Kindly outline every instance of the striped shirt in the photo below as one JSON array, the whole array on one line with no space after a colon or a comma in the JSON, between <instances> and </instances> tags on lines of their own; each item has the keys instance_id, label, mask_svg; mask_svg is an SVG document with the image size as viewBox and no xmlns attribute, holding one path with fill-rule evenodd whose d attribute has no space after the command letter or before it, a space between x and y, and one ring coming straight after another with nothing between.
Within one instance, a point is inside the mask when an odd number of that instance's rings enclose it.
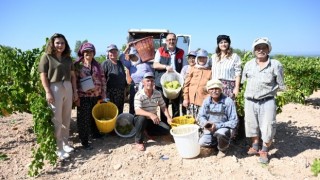
<instances>
[{"instance_id":1,"label":"striped shirt","mask_svg":"<svg viewBox=\"0 0 320 180\"><path fill-rule=\"evenodd\" d=\"M241 83L243 83L247 80L246 88L244 96L246 98L256 99L260 99L268 97L274 97L276 94L278 90L284 90L285 88L284 82L283 69L282 65L278 60L272 59L268 59L268 62L267 66L262 69L261 70L258 63L257 63L255 58L246 63L243 71Z\"/></svg>"},{"instance_id":2,"label":"striped shirt","mask_svg":"<svg viewBox=\"0 0 320 180\"><path fill-rule=\"evenodd\" d=\"M141 109L154 114L158 113L157 112L157 106L160 106L161 108L165 108L166 106L161 94L159 91L154 89L151 98L150 98L145 94L144 89L141 89L141 90L137 92L134 98L134 108L137 109Z\"/></svg>"},{"instance_id":3,"label":"striped shirt","mask_svg":"<svg viewBox=\"0 0 320 180\"><path fill-rule=\"evenodd\" d=\"M231 57L227 58L224 58L220 60L218 59L217 54L213 54L212 57L212 79L218 79L235 81L236 77L241 75L241 60L239 56L235 53L233 53Z\"/></svg>"}]
</instances>

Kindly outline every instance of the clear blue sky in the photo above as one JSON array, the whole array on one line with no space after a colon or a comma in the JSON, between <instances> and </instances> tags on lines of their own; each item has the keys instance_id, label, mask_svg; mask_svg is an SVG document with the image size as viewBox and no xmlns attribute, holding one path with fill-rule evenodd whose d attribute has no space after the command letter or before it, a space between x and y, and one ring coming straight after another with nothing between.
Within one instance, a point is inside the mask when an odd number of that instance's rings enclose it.
<instances>
[{"instance_id":1,"label":"clear blue sky","mask_svg":"<svg viewBox=\"0 0 320 180\"><path fill-rule=\"evenodd\" d=\"M320 55L320 0L266 0L262 1L252 0L231 0L227 1L201 0L194 1L190 0L177 1L173 0L162 0L158 1L146 0L125 1L93 0L88 1L78 0L1 0L0 15L1 32L0 37L0 44L19 48L23 50L41 47L45 42L45 38L57 32L64 34L69 42L71 49L75 49L75 41L87 39L96 46L97 52L103 53L108 45L113 43L120 47L126 43L127 31L132 28L152 28L167 29L178 34L188 34L192 36L191 49L203 48L211 52L216 48L216 35L225 34L231 36L232 47L240 49L251 50L252 41L258 37L268 37L271 41L273 48L273 53L294 54L315 54Z\"/></svg>"}]
</instances>

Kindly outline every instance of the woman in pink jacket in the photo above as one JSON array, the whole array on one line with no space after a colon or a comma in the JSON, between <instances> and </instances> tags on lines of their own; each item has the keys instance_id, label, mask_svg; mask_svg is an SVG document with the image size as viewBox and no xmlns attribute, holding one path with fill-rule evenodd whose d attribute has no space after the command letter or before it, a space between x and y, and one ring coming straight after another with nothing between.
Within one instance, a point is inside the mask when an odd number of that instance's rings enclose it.
<instances>
[{"instance_id":1,"label":"woman in pink jacket","mask_svg":"<svg viewBox=\"0 0 320 180\"><path fill-rule=\"evenodd\" d=\"M203 100L209 95L206 90L205 88L207 81L211 79L211 69L208 64L209 64L208 53L206 50L201 49L197 51L197 56L195 61L196 65L190 69L189 73L186 78L185 81L183 92L183 96L184 100L183 102L183 106L189 109L194 118L197 119L199 109L202 105Z\"/></svg>"}]
</instances>

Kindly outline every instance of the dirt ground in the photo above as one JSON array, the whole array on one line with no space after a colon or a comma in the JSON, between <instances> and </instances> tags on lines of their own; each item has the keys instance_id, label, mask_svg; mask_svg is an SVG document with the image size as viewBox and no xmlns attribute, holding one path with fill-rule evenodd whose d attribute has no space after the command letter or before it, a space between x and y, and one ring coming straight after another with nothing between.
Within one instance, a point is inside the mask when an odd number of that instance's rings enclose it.
<instances>
[{"instance_id":1,"label":"dirt ground","mask_svg":"<svg viewBox=\"0 0 320 180\"><path fill-rule=\"evenodd\" d=\"M284 106L282 113L277 116L277 132L270 152L271 156L270 164L266 165L259 164L257 156L250 157L246 155L247 143L249 141L244 138L233 143L226 157L218 159L216 153L206 154L203 150L198 157L190 159L184 159L179 156L175 145L169 136L163 137L158 137L153 141L148 140L146 152L138 152L133 147L134 138L121 138L114 133L106 134L102 139L94 140L92 143L94 149L90 151L82 149L80 145L76 128L76 119L74 111L72 117L70 138L71 144L75 148L75 152L71 154L71 158L65 161L61 161L54 167L47 164L37 179L151 179L271 179L320 179L320 177L314 177L310 169L311 164L315 158L320 158L320 91L313 94L308 100L307 105L291 104ZM32 179L27 176L28 166L32 159L31 149L36 145L32 127L32 115L24 113L20 114L15 114L10 117L0 118L0 152L8 156L8 160L0 160L0 179ZM169 158L165 160L160 158L163 154Z\"/></svg>"}]
</instances>

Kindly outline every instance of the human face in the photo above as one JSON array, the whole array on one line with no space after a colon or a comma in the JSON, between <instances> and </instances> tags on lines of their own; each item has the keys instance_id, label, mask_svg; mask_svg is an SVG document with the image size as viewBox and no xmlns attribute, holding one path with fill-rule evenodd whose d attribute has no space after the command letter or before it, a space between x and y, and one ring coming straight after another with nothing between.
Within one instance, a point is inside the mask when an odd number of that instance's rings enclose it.
<instances>
[{"instance_id":1,"label":"human face","mask_svg":"<svg viewBox=\"0 0 320 180\"><path fill-rule=\"evenodd\" d=\"M94 54L92 50L85 50L84 53L84 58L86 61L90 61L91 62L94 56Z\"/></svg>"},{"instance_id":2,"label":"human face","mask_svg":"<svg viewBox=\"0 0 320 180\"><path fill-rule=\"evenodd\" d=\"M166 41L167 46L170 50L174 50L176 46L176 36L173 34L169 34L168 36L167 34Z\"/></svg>"},{"instance_id":3,"label":"human face","mask_svg":"<svg viewBox=\"0 0 320 180\"><path fill-rule=\"evenodd\" d=\"M118 50L117 49L113 49L109 51L108 54L109 59L113 60L117 60L118 54Z\"/></svg>"},{"instance_id":4,"label":"human face","mask_svg":"<svg viewBox=\"0 0 320 180\"><path fill-rule=\"evenodd\" d=\"M148 90L152 90L154 87L154 79L152 78L147 78L143 79L143 81L144 89Z\"/></svg>"},{"instance_id":5,"label":"human face","mask_svg":"<svg viewBox=\"0 0 320 180\"><path fill-rule=\"evenodd\" d=\"M64 39L62 37L58 37L54 39L54 47L57 54L62 54L65 49L65 45L66 47Z\"/></svg>"},{"instance_id":6,"label":"human face","mask_svg":"<svg viewBox=\"0 0 320 180\"><path fill-rule=\"evenodd\" d=\"M195 56L188 56L188 57L187 61L188 59L188 63L190 66L194 66L195 64Z\"/></svg>"},{"instance_id":7,"label":"human face","mask_svg":"<svg viewBox=\"0 0 320 180\"><path fill-rule=\"evenodd\" d=\"M129 56L130 60L134 62L138 61L138 57L135 55L133 54Z\"/></svg>"},{"instance_id":8,"label":"human face","mask_svg":"<svg viewBox=\"0 0 320 180\"><path fill-rule=\"evenodd\" d=\"M259 44L255 46L254 51L256 57L259 58L265 58L267 57L269 53L269 49L267 44Z\"/></svg>"},{"instance_id":9,"label":"human face","mask_svg":"<svg viewBox=\"0 0 320 180\"><path fill-rule=\"evenodd\" d=\"M213 99L218 100L222 92L223 91L219 88L211 88L209 89L208 90L208 91L210 95Z\"/></svg>"},{"instance_id":10,"label":"human face","mask_svg":"<svg viewBox=\"0 0 320 180\"><path fill-rule=\"evenodd\" d=\"M224 51L228 50L229 46L229 43L225 40L224 39L220 41L218 45L220 50L223 51Z\"/></svg>"},{"instance_id":11,"label":"human face","mask_svg":"<svg viewBox=\"0 0 320 180\"><path fill-rule=\"evenodd\" d=\"M207 57L197 57L198 63L199 65L204 66L207 62Z\"/></svg>"}]
</instances>

